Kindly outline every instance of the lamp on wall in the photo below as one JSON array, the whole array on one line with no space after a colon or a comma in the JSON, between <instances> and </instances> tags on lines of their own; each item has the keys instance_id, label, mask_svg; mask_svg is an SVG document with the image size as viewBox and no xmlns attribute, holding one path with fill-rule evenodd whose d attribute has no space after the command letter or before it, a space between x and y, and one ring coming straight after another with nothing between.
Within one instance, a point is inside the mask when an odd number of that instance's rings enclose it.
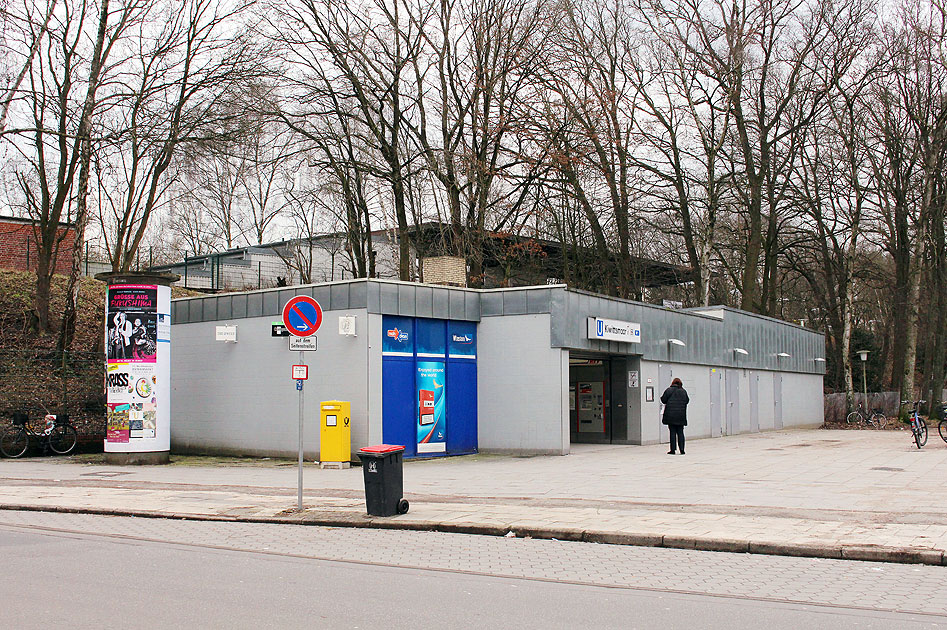
<instances>
[{"instance_id":1,"label":"lamp on wall","mask_svg":"<svg viewBox=\"0 0 947 630\"><path fill-rule=\"evenodd\" d=\"M685 342L679 339L674 338L670 338L666 341L668 341L668 354L670 357L672 346L677 346L686 347Z\"/></svg>"},{"instance_id":2,"label":"lamp on wall","mask_svg":"<svg viewBox=\"0 0 947 630\"><path fill-rule=\"evenodd\" d=\"M743 348L735 347L731 350L734 354L734 358L735 360L737 355L741 355L748 356L749 352Z\"/></svg>"}]
</instances>

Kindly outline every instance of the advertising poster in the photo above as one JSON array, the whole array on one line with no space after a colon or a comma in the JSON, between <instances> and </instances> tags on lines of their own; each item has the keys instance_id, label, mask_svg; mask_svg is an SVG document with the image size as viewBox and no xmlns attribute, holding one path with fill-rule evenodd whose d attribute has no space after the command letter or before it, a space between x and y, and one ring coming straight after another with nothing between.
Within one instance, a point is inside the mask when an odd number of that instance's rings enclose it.
<instances>
[{"instance_id":1,"label":"advertising poster","mask_svg":"<svg viewBox=\"0 0 947 630\"><path fill-rule=\"evenodd\" d=\"M107 406L107 426L106 441L114 443L129 443L129 411L130 405L126 403L116 404L110 402Z\"/></svg>"},{"instance_id":2,"label":"advertising poster","mask_svg":"<svg viewBox=\"0 0 947 630\"><path fill-rule=\"evenodd\" d=\"M109 363L106 375L107 398L109 403L108 426L106 441L126 443L132 438L156 438L157 414L157 402L156 393L157 377L155 365L150 363Z\"/></svg>"},{"instance_id":3,"label":"advertising poster","mask_svg":"<svg viewBox=\"0 0 947 630\"><path fill-rule=\"evenodd\" d=\"M106 308L107 356L108 363L156 363L158 331L157 296L158 289L156 285L117 285L109 287Z\"/></svg>"},{"instance_id":4,"label":"advertising poster","mask_svg":"<svg viewBox=\"0 0 947 630\"><path fill-rule=\"evenodd\" d=\"M416 377L416 397L418 408L417 423L417 453L446 453L446 412L445 379L445 363L441 361L418 361Z\"/></svg>"}]
</instances>

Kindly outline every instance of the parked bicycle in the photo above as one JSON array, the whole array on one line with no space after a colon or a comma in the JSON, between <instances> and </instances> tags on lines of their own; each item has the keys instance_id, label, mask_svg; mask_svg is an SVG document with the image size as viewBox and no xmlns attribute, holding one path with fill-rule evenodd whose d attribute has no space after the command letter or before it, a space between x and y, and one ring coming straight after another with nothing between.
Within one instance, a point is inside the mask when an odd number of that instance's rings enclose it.
<instances>
[{"instance_id":1,"label":"parked bicycle","mask_svg":"<svg viewBox=\"0 0 947 630\"><path fill-rule=\"evenodd\" d=\"M37 431L30 424L27 414L18 412L12 414L12 423L0 436L0 453L9 458L17 458L22 456L27 452L31 441L38 440L43 444L44 450L48 449L57 454L69 454L76 446L78 438L76 429L69 419L68 414L46 415L44 428Z\"/></svg>"},{"instance_id":2,"label":"parked bicycle","mask_svg":"<svg viewBox=\"0 0 947 630\"><path fill-rule=\"evenodd\" d=\"M940 413L941 419L938 425L938 431L943 440L947 443L947 404L943 404L941 408Z\"/></svg>"},{"instance_id":3,"label":"parked bicycle","mask_svg":"<svg viewBox=\"0 0 947 630\"><path fill-rule=\"evenodd\" d=\"M914 404L910 416L910 423L911 429L917 448L921 448L926 444L928 437L928 429L925 421L919 416L919 406L927 401L921 400L913 401L905 400L900 403L903 405Z\"/></svg>"},{"instance_id":4,"label":"parked bicycle","mask_svg":"<svg viewBox=\"0 0 947 630\"><path fill-rule=\"evenodd\" d=\"M860 402L858 408L847 415L846 420L847 424L857 424L864 423L870 426L883 429L887 424L887 417L880 408L873 409L870 414L863 406Z\"/></svg>"}]
</instances>

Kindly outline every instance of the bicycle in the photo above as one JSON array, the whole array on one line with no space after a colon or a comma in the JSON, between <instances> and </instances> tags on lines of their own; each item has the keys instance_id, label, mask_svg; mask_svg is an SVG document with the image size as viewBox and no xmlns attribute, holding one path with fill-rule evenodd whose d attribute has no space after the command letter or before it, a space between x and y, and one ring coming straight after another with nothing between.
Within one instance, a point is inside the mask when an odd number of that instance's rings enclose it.
<instances>
[{"instance_id":1,"label":"bicycle","mask_svg":"<svg viewBox=\"0 0 947 630\"><path fill-rule=\"evenodd\" d=\"M858 424L863 422L870 426L883 429L887 424L887 417L880 408L873 409L870 414L866 411L860 402L858 408L847 415L845 420L849 424Z\"/></svg>"},{"instance_id":2,"label":"bicycle","mask_svg":"<svg viewBox=\"0 0 947 630\"><path fill-rule=\"evenodd\" d=\"M914 404L911 412L910 419L911 431L918 449L922 448L926 444L928 437L928 429L925 421L919 416L919 405L927 401L923 400L912 401L906 400L901 402L902 405Z\"/></svg>"},{"instance_id":3,"label":"bicycle","mask_svg":"<svg viewBox=\"0 0 947 630\"><path fill-rule=\"evenodd\" d=\"M938 431L943 440L947 443L947 404L943 404L941 408L941 412L940 413L941 419L938 425Z\"/></svg>"},{"instance_id":4,"label":"bicycle","mask_svg":"<svg viewBox=\"0 0 947 630\"><path fill-rule=\"evenodd\" d=\"M40 431L36 431L30 424L26 413L17 412L12 414L12 426L6 429L0 437L0 453L9 458L19 458L27 452L31 440L41 440L44 446L55 453L63 455L71 452L76 446L78 439L77 431L74 425L70 422L68 414L46 415L46 427Z\"/></svg>"}]
</instances>

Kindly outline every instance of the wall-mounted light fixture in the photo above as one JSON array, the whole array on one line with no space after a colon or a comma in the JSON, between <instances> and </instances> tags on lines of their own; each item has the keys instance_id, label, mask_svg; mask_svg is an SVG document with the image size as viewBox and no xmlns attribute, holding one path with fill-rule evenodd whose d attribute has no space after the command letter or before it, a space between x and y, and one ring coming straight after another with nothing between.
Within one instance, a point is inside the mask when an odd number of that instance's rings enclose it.
<instances>
[{"instance_id":1,"label":"wall-mounted light fixture","mask_svg":"<svg viewBox=\"0 0 947 630\"><path fill-rule=\"evenodd\" d=\"M736 347L731 350L734 354L734 358L736 358L736 355L741 355L748 356L749 352L742 348Z\"/></svg>"},{"instance_id":2,"label":"wall-mounted light fixture","mask_svg":"<svg viewBox=\"0 0 947 630\"><path fill-rule=\"evenodd\" d=\"M791 357L791 355L787 353L783 352L779 353L776 356L780 358L787 358Z\"/></svg>"},{"instance_id":3,"label":"wall-mounted light fixture","mask_svg":"<svg viewBox=\"0 0 947 630\"><path fill-rule=\"evenodd\" d=\"M669 340L668 338L669 345L675 345L683 347L687 346L686 345L686 343L680 339L670 338Z\"/></svg>"}]
</instances>

